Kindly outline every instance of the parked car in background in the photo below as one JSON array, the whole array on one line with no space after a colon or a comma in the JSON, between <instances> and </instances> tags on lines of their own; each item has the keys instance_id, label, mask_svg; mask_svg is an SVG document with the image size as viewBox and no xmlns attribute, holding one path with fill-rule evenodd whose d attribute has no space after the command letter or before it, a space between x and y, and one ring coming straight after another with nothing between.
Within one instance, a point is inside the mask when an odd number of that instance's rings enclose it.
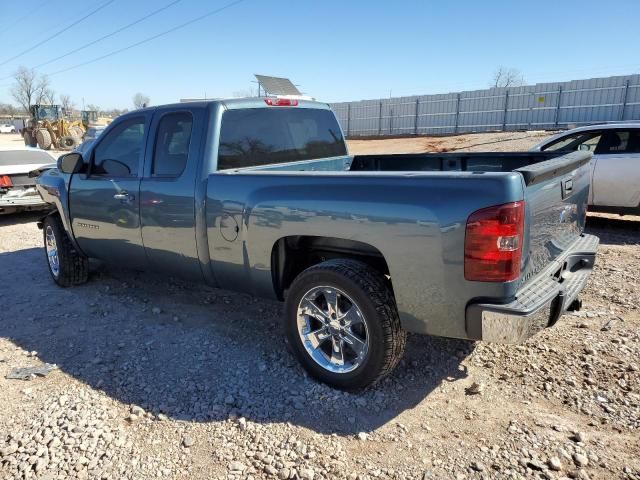
<instances>
[{"instance_id":1,"label":"parked car in background","mask_svg":"<svg viewBox=\"0 0 640 480\"><path fill-rule=\"evenodd\" d=\"M0 133L14 133L16 132L16 128L14 125L10 124L0 124Z\"/></svg>"},{"instance_id":2,"label":"parked car in background","mask_svg":"<svg viewBox=\"0 0 640 480\"><path fill-rule=\"evenodd\" d=\"M89 257L114 265L147 269L286 302L284 330L292 350L309 373L332 386L351 390L366 387L384 377L398 364L405 346L406 332L500 342L521 342L542 328L553 325L565 311L580 308L578 297L594 264L599 239L584 233L591 152L544 152L369 155L350 156L337 119L325 103L271 97L185 103L137 110L115 119L83 155L76 152L59 157L58 167L42 174L37 181L39 191L53 211L40 222L49 270L55 283L66 288L87 281Z\"/></svg>"},{"instance_id":3,"label":"parked car in background","mask_svg":"<svg viewBox=\"0 0 640 480\"><path fill-rule=\"evenodd\" d=\"M580 150L593 152L591 186L589 197L589 210L615 213L640 215L640 123L618 123L585 126L560 133L540 143L531 149L535 151L548 151L567 152Z\"/></svg>"}]
</instances>

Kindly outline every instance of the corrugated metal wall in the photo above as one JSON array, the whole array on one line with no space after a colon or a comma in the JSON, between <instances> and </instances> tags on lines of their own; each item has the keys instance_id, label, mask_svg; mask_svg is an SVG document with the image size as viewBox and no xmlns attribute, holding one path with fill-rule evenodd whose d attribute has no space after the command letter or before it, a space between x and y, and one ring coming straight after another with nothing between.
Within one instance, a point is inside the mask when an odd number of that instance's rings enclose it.
<instances>
[{"instance_id":1,"label":"corrugated metal wall","mask_svg":"<svg viewBox=\"0 0 640 480\"><path fill-rule=\"evenodd\" d=\"M473 132L566 128L571 124L584 124L628 120L640 120L640 75L630 75L552 83L546 83L520 87L500 88L445 94L416 96L337 103L331 105L339 120L346 135L350 137L423 134L443 134Z\"/></svg>"}]
</instances>

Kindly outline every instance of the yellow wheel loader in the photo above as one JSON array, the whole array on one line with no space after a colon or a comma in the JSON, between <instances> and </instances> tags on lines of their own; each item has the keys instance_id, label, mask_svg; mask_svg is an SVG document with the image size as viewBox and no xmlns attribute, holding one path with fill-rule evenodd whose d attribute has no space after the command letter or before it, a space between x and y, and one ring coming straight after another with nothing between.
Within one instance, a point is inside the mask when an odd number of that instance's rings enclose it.
<instances>
[{"instance_id":1,"label":"yellow wheel loader","mask_svg":"<svg viewBox=\"0 0 640 480\"><path fill-rule=\"evenodd\" d=\"M44 150L54 149L65 150L72 150L80 144L85 131L80 121L68 121L61 117L59 105L33 105L30 109L31 118L28 122L27 127L21 132L26 146L38 147Z\"/></svg>"}]
</instances>

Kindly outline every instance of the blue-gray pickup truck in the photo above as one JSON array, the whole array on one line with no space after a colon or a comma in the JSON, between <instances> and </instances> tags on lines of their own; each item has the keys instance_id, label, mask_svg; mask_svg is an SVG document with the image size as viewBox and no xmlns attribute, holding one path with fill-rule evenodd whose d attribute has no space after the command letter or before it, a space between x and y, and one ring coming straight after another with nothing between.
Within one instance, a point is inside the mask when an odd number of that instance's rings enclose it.
<instances>
[{"instance_id":1,"label":"blue-gray pickup truck","mask_svg":"<svg viewBox=\"0 0 640 480\"><path fill-rule=\"evenodd\" d=\"M588 199L591 153L579 151L561 155L549 152L373 155L349 155L340 126L328 105L316 102L268 97L187 103L146 108L116 118L86 152L66 154L38 178L38 190L52 209L41 222L47 262L53 280L64 288L87 281L89 259L140 270L150 269L219 287L284 301L284 334L294 354L311 375L335 387L354 391L371 385L391 371L402 356L407 332L476 340L517 343L555 322L566 311L580 307L579 297L594 264L599 239L583 233Z\"/></svg>"}]
</instances>

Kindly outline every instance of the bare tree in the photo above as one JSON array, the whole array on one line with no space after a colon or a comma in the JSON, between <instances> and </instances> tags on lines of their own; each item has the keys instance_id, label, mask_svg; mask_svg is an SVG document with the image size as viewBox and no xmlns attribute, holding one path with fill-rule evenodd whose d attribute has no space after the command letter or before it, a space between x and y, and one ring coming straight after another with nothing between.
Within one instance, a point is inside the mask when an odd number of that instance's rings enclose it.
<instances>
[{"instance_id":1,"label":"bare tree","mask_svg":"<svg viewBox=\"0 0 640 480\"><path fill-rule=\"evenodd\" d=\"M73 110L75 106L74 103L71 98L70 95L65 94L61 94L60 97L60 102L63 110L68 111Z\"/></svg>"},{"instance_id":2,"label":"bare tree","mask_svg":"<svg viewBox=\"0 0 640 480\"><path fill-rule=\"evenodd\" d=\"M142 93L139 92L134 95L132 99L133 103L135 109L140 109L149 106L150 102L150 98Z\"/></svg>"},{"instance_id":3,"label":"bare tree","mask_svg":"<svg viewBox=\"0 0 640 480\"><path fill-rule=\"evenodd\" d=\"M508 68L501 66L495 71L491 87L513 87L522 86L526 83L524 78L520 71L514 68Z\"/></svg>"},{"instance_id":4,"label":"bare tree","mask_svg":"<svg viewBox=\"0 0 640 480\"><path fill-rule=\"evenodd\" d=\"M51 88L47 88L43 90L41 98L39 102L37 103L44 103L50 105L54 105L56 102L55 96L56 97L55 91Z\"/></svg>"},{"instance_id":5,"label":"bare tree","mask_svg":"<svg viewBox=\"0 0 640 480\"><path fill-rule=\"evenodd\" d=\"M30 70L24 67L20 67L14 75L15 84L12 88L11 92L13 97L24 110L28 112L31 106L41 102L45 95L45 91L50 90L49 85L49 81L47 77L43 75L38 75L34 70Z\"/></svg>"},{"instance_id":6,"label":"bare tree","mask_svg":"<svg viewBox=\"0 0 640 480\"><path fill-rule=\"evenodd\" d=\"M91 111L96 111L99 115L100 113L100 107L96 105L92 104L88 104L87 106L86 104L86 110Z\"/></svg>"},{"instance_id":7,"label":"bare tree","mask_svg":"<svg viewBox=\"0 0 640 480\"><path fill-rule=\"evenodd\" d=\"M0 114L3 115L8 115L13 116L17 114L18 112L16 108L13 105L9 104L0 103Z\"/></svg>"}]
</instances>

